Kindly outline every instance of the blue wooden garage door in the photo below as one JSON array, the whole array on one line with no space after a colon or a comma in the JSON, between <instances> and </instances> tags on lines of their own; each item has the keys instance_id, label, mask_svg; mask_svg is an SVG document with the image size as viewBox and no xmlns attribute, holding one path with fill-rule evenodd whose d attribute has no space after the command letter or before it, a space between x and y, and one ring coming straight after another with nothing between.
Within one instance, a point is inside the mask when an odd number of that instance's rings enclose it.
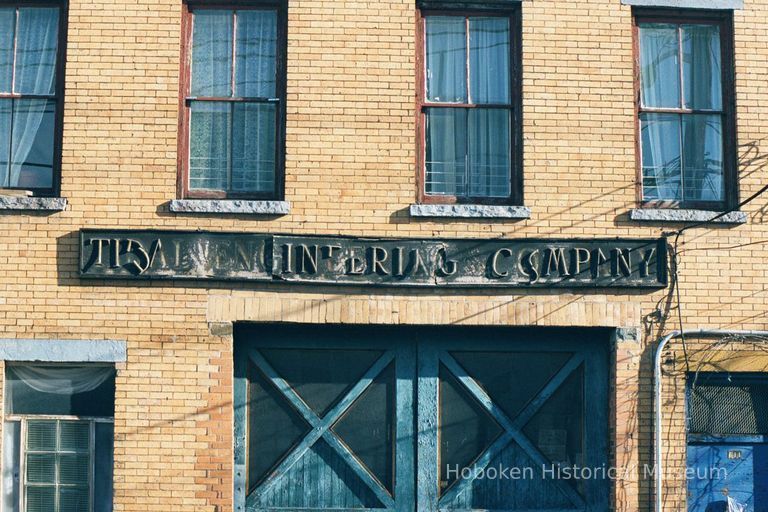
<instances>
[{"instance_id":1,"label":"blue wooden garage door","mask_svg":"<svg viewBox=\"0 0 768 512\"><path fill-rule=\"evenodd\" d=\"M569 331L433 329L392 329L293 327L249 327L236 331L235 366L235 510L252 512L298 510L433 511L507 510L512 511L607 511L608 482L600 479L567 478L564 468L601 468L607 461L607 358L604 339L594 333L568 336Z\"/></svg>"}]
</instances>

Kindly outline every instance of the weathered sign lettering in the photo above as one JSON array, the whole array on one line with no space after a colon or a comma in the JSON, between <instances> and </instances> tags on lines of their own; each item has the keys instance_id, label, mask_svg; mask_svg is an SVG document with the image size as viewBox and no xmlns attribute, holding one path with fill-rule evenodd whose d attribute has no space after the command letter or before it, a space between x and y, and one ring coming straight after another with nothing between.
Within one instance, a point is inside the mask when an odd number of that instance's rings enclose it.
<instances>
[{"instance_id":1,"label":"weathered sign lettering","mask_svg":"<svg viewBox=\"0 0 768 512\"><path fill-rule=\"evenodd\" d=\"M461 240L372 239L347 237L163 231L119 231L81 230L80 273L82 278L233 280L383 286L540 288L657 288L666 286L667 253L665 239L571 239Z\"/></svg>"}]
</instances>

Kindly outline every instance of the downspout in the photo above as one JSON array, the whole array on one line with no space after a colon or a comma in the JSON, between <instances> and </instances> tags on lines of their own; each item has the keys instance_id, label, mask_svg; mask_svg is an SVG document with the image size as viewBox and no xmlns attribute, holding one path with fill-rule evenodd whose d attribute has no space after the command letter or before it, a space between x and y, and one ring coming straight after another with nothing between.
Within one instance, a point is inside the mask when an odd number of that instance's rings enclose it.
<instances>
[{"instance_id":1,"label":"downspout","mask_svg":"<svg viewBox=\"0 0 768 512\"><path fill-rule=\"evenodd\" d=\"M662 497L663 476L662 457L662 390L661 359L663 350L671 340L682 335L689 336L726 336L730 335L743 336L755 336L768 337L768 331L750 330L684 330L682 331L674 331L659 339L655 353L654 362L654 399L655 427L654 431L655 451L654 459L655 467L655 512L663 512Z\"/></svg>"}]
</instances>

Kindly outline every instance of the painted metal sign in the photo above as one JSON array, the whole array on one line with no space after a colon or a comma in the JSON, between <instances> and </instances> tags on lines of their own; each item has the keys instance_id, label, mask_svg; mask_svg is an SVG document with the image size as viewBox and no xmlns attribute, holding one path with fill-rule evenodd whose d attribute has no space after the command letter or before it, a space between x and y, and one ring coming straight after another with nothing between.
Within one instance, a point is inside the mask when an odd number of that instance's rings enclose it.
<instances>
[{"instance_id":1,"label":"painted metal sign","mask_svg":"<svg viewBox=\"0 0 768 512\"><path fill-rule=\"evenodd\" d=\"M171 279L230 280L376 286L542 288L661 288L667 284L667 248L665 239L516 239L504 240L357 238L352 237L140 230L80 230L80 275L84 278L111 279Z\"/></svg>"}]
</instances>

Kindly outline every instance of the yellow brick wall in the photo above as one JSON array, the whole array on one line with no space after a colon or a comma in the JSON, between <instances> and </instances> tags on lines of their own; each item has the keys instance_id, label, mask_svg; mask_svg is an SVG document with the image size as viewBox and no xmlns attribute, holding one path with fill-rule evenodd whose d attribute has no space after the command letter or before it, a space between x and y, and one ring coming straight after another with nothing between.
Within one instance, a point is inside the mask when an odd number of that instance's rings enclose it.
<instances>
[{"instance_id":1,"label":"yellow brick wall","mask_svg":"<svg viewBox=\"0 0 768 512\"><path fill-rule=\"evenodd\" d=\"M166 204L176 197L176 175L181 3L177 0L70 0L61 190L70 203L66 211L49 215L0 211L0 338L125 339L128 343L128 361L118 374L116 402L115 511L230 511L232 490L231 407L232 337L212 334L209 325L241 320L357 323L627 326L641 328L641 342L616 345L613 442L617 461L627 464L651 462L650 352L653 342L677 325L675 303L668 290L602 293L392 291L242 284L82 282L77 278L77 232L81 227L189 229L407 237L651 237L671 227L633 223L626 217L636 198L631 10L616 0L533 0L523 2L523 105L525 204L533 209L530 221L411 219L406 212L416 195L415 83L415 1L289 0L286 179L285 196L292 204L291 214L279 218L172 214ZM685 328L766 329L766 197L747 206L748 225L696 228L682 236L681 291ZM745 0L745 9L735 13L736 81L741 198L749 196L766 183L768 155L768 37L765 30L768 0ZM685 446L679 418L683 395L679 379L669 378L666 401L672 415L669 431L671 460L679 460ZM616 509L628 511L649 509L651 483L632 476L616 488ZM668 510L684 510L680 483L669 488Z\"/></svg>"}]
</instances>

